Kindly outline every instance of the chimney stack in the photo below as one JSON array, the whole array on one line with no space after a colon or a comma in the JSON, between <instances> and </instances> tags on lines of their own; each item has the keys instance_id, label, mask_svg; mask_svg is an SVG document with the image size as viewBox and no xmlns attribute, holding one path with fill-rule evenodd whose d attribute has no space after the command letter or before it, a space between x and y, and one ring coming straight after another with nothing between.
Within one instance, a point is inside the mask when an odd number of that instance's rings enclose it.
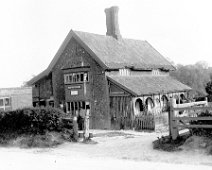
<instances>
[{"instance_id":1,"label":"chimney stack","mask_svg":"<svg viewBox=\"0 0 212 170\"><path fill-rule=\"evenodd\" d=\"M118 16L118 12L119 8L116 6L111 6L113 7L107 8L105 9L106 17L106 22L107 30L106 35L111 36L112 36L117 39L120 39L121 38L120 29L119 31Z\"/></svg>"}]
</instances>

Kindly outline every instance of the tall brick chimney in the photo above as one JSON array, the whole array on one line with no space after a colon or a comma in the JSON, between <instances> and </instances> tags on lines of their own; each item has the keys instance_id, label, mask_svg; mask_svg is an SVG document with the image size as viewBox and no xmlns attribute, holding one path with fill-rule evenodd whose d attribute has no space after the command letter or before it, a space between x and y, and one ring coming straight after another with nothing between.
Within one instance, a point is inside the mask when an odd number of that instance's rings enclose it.
<instances>
[{"instance_id":1,"label":"tall brick chimney","mask_svg":"<svg viewBox=\"0 0 212 170\"><path fill-rule=\"evenodd\" d=\"M119 8L116 6L111 6L113 7L107 8L105 9L106 17L106 22L107 30L106 35L111 36L112 36L117 39L120 39L121 38L120 29L119 31L118 16L118 12Z\"/></svg>"}]
</instances>

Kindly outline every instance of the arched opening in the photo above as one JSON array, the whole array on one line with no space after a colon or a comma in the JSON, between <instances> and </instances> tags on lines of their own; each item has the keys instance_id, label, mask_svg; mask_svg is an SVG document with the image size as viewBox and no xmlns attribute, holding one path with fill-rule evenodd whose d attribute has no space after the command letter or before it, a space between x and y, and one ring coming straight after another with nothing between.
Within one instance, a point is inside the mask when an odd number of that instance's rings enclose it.
<instances>
[{"instance_id":1,"label":"arched opening","mask_svg":"<svg viewBox=\"0 0 212 170\"><path fill-rule=\"evenodd\" d=\"M139 97L135 102L135 115L138 116L142 114L141 112L145 111L144 110L143 102Z\"/></svg>"},{"instance_id":2,"label":"arched opening","mask_svg":"<svg viewBox=\"0 0 212 170\"><path fill-rule=\"evenodd\" d=\"M147 111L151 111L154 107L154 102L152 98L148 97L145 102L147 109Z\"/></svg>"},{"instance_id":3,"label":"arched opening","mask_svg":"<svg viewBox=\"0 0 212 170\"><path fill-rule=\"evenodd\" d=\"M180 103L185 103L186 99L185 95L184 94L180 94Z\"/></svg>"},{"instance_id":4,"label":"arched opening","mask_svg":"<svg viewBox=\"0 0 212 170\"><path fill-rule=\"evenodd\" d=\"M176 94L174 97L176 100L176 104L179 104L180 102L180 100L178 96Z\"/></svg>"},{"instance_id":5,"label":"arched opening","mask_svg":"<svg viewBox=\"0 0 212 170\"><path fill-rule=\"evenodd\" d=\"M162 109L163 112L168 111L168 99L164 94L161 99Z\"/></svg>"}]
</instances>

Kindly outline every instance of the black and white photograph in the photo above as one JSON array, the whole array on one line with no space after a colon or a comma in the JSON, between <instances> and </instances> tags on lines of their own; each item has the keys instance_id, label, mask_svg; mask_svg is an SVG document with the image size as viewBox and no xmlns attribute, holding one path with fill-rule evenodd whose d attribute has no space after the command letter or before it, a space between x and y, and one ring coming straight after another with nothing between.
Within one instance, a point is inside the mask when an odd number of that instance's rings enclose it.
<instances>
[{"instance_id":1,"label":"black and white photograph","mask_svg":"<svg viewBox=\"0 0 212 170\"><path fill-rule=\"evenodd\" d=\"M212 1L208 0L9 0L1 1L0 8L0 127L0 169L5 170L135 170L159 170L163 169L172 170L212 170L212 164L212 18Z\"/></svg>"}]
</instances>

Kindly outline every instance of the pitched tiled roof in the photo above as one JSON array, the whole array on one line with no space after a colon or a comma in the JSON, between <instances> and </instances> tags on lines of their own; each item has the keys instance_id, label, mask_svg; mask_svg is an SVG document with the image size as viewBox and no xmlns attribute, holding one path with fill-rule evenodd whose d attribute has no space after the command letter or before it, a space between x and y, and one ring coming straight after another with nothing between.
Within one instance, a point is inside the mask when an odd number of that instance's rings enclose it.
<instances>
[{"instance_id":1,"label":"pitched tiled roof","mask_svg":"<svg viewBox=\"0 0 212 170\"><path fill-rule=\"evenodd\" d=\"M76 31L71 30L67 36L48 67L48 68L28 82L32 84L39 80L43 77L48 75L52 70L55 65L56 64L65 48L71 39L74 38L78 43L82 45L82 46L102 67L106 69L110 69L128 67L132 67L136 69L156 69L175 70L174 66L168 61L157 51L146 41L128 39L124 39L117 40L111 36L99 35L91 33Z\"/></svg>"},{"instance_id":2,"label":"pitched tiled roof","mask_svg":"<svg viewBox=\"0 0 212 170\"><path fill-rule=\"evenodd\" d=\"M36 76L31 79L27 82L27 85L32 85L36 82L40 80L46 76L49 75L50 71L49 73L48 69L47 69L43 71Z\"/></svg>"},{"instance_id":3,"label":"pitched tiled roof","mask_svg":"<svg viewBox=\"0 0 212 170\"><path fill-rule=\"evenodd\" d=\"M164 93L175 92L179 92L191 90L191 88L186 85L185 85L169 76L108 76L108 79L111 81L124 88L136 96L144 95Z\"/></svg>"},{"instance_id":4,"label":"pitched tiled roof","mask_svg":"<svg viewBox=\"0 0 212 170\"><path fill-rule=\"evenodd\" d=\"M117 40L111 36L100 35L89 33L84 32L74 31L77 35L96 55L108 68L121 68L126 66L131 67L142 69L155 69L160 68L170 70L176 69L170 64L172 63L169 62L157 51L146 41L137 40L131 39L125 39L125 38Z\"/></svg>"}]
</instances>

